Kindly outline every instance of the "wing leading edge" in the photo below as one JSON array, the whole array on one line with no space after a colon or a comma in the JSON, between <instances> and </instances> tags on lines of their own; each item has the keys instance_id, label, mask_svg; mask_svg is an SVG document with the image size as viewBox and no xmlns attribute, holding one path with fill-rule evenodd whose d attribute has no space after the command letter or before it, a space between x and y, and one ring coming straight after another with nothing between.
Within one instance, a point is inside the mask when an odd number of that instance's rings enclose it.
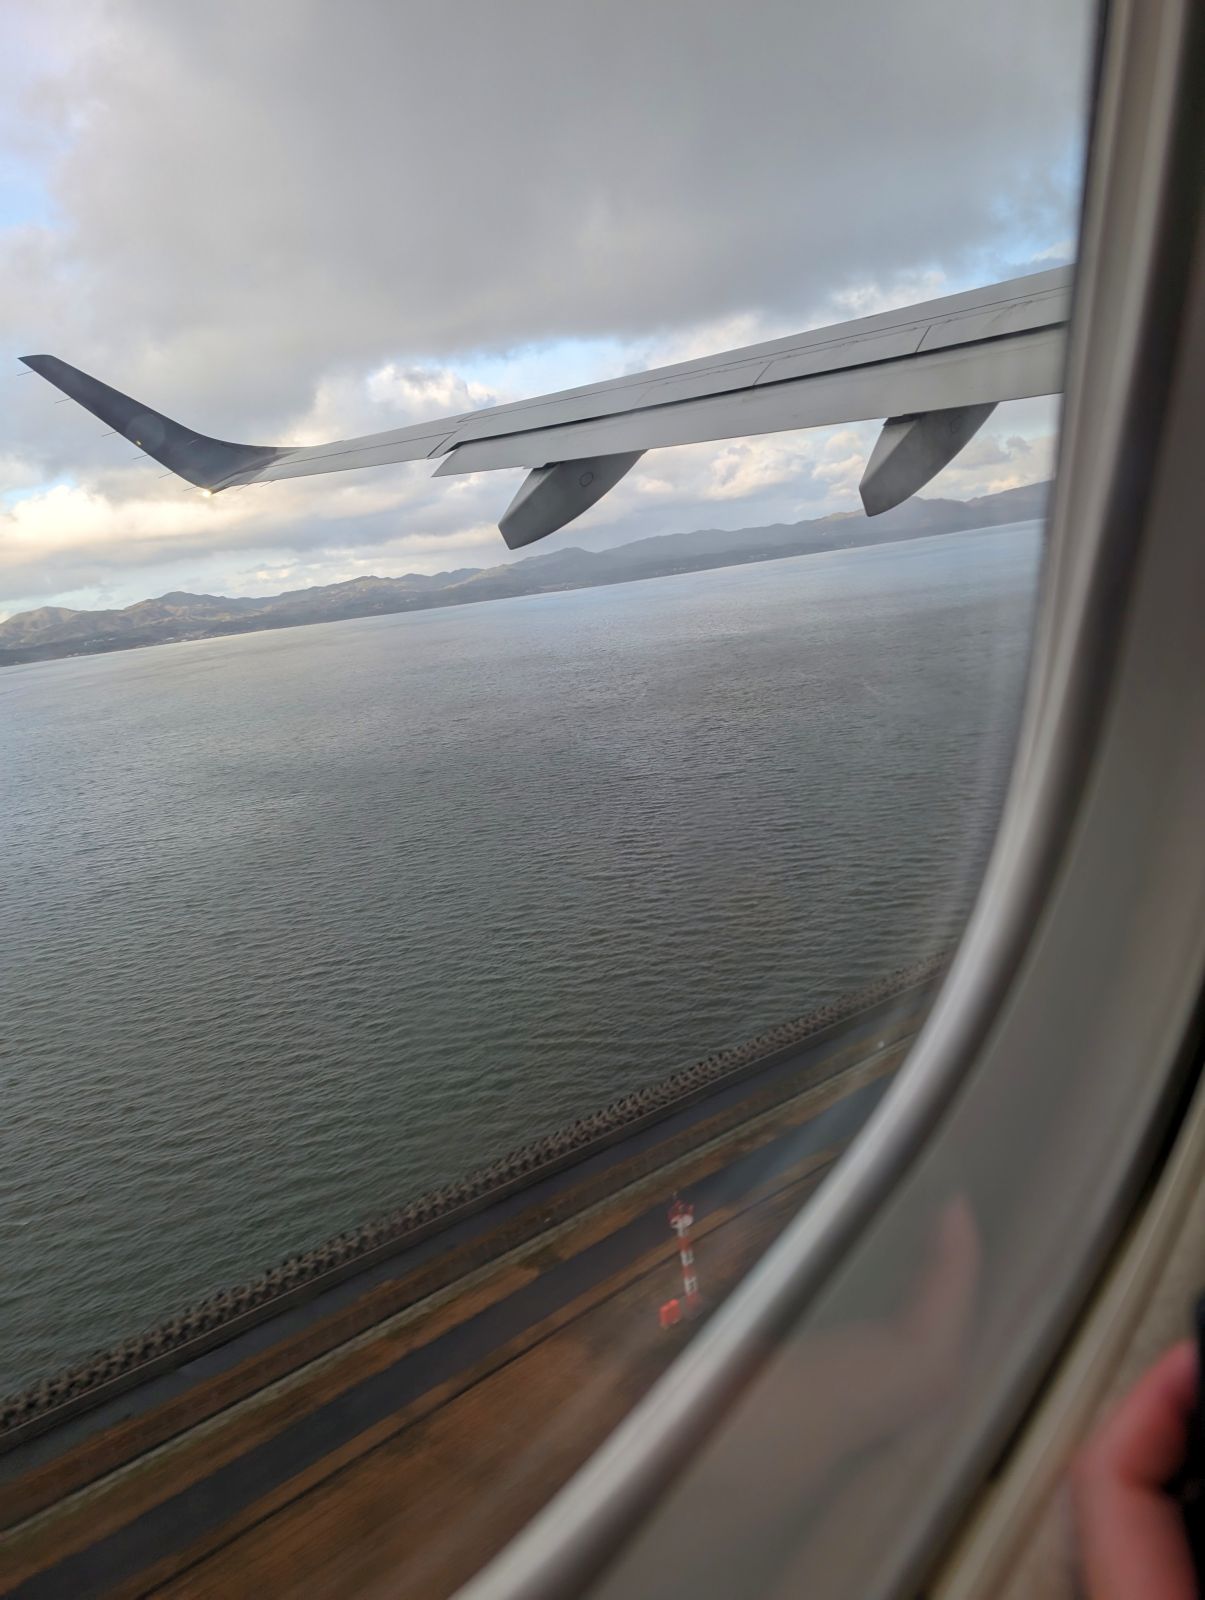
<instances>
[{"instance_id":1,"label":"wing leading edge","mask_svg":"<svg viewBox=\"0 0 1205 1600\"><path fill-rule=\"evenodd\" d=\"M865 510L873 516L915 493L964 447L999 401L1060 391L1072 269L1060 268L897 310L619 379L363 437L307 447L268 447L235 443L200 434L50 355L23 356L25 364L180 477L210 493L246 484L423 459L439 460L437 476L521 466L532 470L499 524L511 548L531 543L571 521L612 487L651 448L887 417L860 486Z\"/></svg>"}]
</instances>

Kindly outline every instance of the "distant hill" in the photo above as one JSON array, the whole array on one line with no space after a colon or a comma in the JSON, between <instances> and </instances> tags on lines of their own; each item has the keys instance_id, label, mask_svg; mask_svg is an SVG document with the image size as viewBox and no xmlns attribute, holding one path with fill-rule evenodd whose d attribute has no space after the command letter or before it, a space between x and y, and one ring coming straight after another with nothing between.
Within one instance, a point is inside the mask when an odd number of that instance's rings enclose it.
<instances>
[{"instance_id":1,"label":"distant hill","mask_svg":"<svg viewBox=\"0 0 1205 1600\"><path fill-rule=\"evenodd\" d=\"M264 597L235 598L174 592L115 610L79 611L49 606L18 614L0 625L0 666L184 640L475 602L512 596L615 584L641 579L1035 519L1044 514L1050 484L1042 482L967 501L915 498L872 521L860 513L841 513L814 520L734 531L713 529L650 537L596 553L571 547L484 569L458 569L433 575L409 574L394 578L371 576Z\"/></svg>"}]
</instances>

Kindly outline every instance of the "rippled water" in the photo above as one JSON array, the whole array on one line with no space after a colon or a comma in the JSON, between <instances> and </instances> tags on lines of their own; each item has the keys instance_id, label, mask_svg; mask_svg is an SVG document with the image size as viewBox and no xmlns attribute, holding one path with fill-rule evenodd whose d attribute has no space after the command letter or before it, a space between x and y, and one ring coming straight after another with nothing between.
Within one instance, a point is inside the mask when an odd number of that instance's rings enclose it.
<instances>
[{"instance_id":1,"label":"rippled water","mask_svg":"<svg viewBox=\"0 0 1205 1600\"><path fill-rule=\"evenodd\" d=\"M1015 727L1039 544L1034 524L624 585L8 669L0 677L4 927L0 1005L5 1110L0 1158L0 1389L28 1379L594 1106L944 943L966 912L997 811Z\"/></svg>"}]
</instances>

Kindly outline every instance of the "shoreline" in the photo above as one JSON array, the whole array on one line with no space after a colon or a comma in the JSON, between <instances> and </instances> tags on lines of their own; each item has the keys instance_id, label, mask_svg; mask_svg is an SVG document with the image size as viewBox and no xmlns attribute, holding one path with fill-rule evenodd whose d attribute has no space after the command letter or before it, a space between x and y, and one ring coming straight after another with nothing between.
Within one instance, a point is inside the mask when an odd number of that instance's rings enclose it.
<instances>
[{"instance_id":1,"label":"shoreline","mask_svg":"<svg viewBox=\"0 0 1205 1600\"><path fill-rule=\"evenodd\" d=\"M791 1058L802 1044L816 1045L827 1032L838 1032L864 1013L938 981L950 958L944 951L766 1031L742 1045L718 1051L555 1131L522 1145L458 1181L420 1195L403 1207L336 1235L236 1287L216 1293L151 1328L79 1360L0 1399L0 1456L214 1350L421 1246L439 1247L443 1236L524 1195L536 1185L604 1155L638 1135Z\"/></svg>"},{"instance_id":2,"label":"shoreline","mask_svg":"<svg viewBox=\"0 0 1205 1600\"><path fill-rule=\"evenodd\" d=\"M440 590L429 599L398 597L398 603L363 604L336 616L273 617L260 615L242 622L236 619L166 638L141 637L101 640L75 648L51 644L6 647L0 641L0 668L43 664L58 660L74 660L89 656L120 654L126 651L348 621L437 610L610 587L820 555L837 554L1002 528L1034 520L1031 516L1010 520L975 521L962 525L892 532L881 536L836 540L797 550L731 551L719 556L686 556L655 571L598 576L510 592L451 596ZM594 552L573 545L559 554L608 555L611 551ZM523 560L494 569L475 569L481 574L521 567ZM266 602L280 597L263 596ZM751 536L765 530L751 529ZM244 599L261 597L214 597ZM401 578L380 581L400 582Z\"/></svg>"}]
</instances>

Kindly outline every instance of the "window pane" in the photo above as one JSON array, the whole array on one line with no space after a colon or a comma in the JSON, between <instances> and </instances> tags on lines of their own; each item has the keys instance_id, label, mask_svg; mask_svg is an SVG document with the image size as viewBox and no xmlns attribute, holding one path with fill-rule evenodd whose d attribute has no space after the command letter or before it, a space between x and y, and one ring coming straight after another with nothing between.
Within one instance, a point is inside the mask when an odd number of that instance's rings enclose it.
<instances>
[{"instance_id":1,"label":"window pane","mask_svg":"<svg viewBox=\"0 0 1205 1600\"><path fill-rule=\"evenodd\" d=\"M845 421L649 449L608 494L536 549L507 550L495 528L524 473L486 470L431 479L431 462L252 484L206 497L155 465L167 424L141 410L113 435L34 376L21 381L1 511L0 734L10 938L0 970L8 1090L0 1247L7 1306L0 1343L0 1468L13 1492L17 1577L47 1595L150 1578L184 1592L367 1592L448 1593L519 1529L655 1382L832 1170L906 1057L972 905L1008 781L1023 695L1057 425L1057 395L1006 398L919 493L870 518L858 498L890 404L849 403ZM630 17L538 3L474 9L467 30L416 6L374 8L370 29L321 12L113 6L68 31L54 7L14 7L23 121L1 126L16 290L10 348L45 348L208 435L307 446L449 417L415 456L442 456L479 409L879 315L1067 265L1074 255L1088 7L765 7L755 28L731 6L657 4ZM966 340L946 311L923 313L867 364L881 322L835 333L770 384L841 369L896 383L917 352L1012 336L1002 317ZM154 1480L126 1467L170 1441ZM633 409L674 410L662 389Z\"/></svg>"}]
</instances>

